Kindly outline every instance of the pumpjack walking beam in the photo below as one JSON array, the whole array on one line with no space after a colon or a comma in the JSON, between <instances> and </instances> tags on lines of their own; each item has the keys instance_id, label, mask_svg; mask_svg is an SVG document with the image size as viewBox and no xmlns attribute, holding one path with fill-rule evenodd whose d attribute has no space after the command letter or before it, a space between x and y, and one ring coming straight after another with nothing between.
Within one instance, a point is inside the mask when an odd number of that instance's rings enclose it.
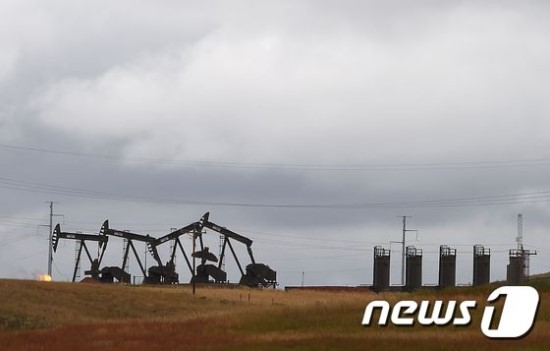
<instances>
[{"instance_id":1,"label":"pumpjack walking beam","mask_svg":"<svg viewBox=\"0 0 550 351\"><path fill-rule=\"evenodd\" d=\"M153 236L137 234L129 232L113 229L109 227L109 222L110 221L106 220L101 227L100 234L114 236L127 239L128 240L128 244L124 253L122 267L125 267L128 257L130 248L131 248L142 272L144 277L147 277L146 269L143 265L135 248L133 244L133 240L147 243L147 244L155 241L156 240ZM163 265L158 254L153 254L154 259L156 260L159 265Z\"/></svg>"},{"instance_id":2,"label":"pumpjack walking beam","mask_svg":"<svg viewBox=\"0 0 550 351\"><path fill-rule=\"evenodd\" d=\"M78 233L66 232L62 232L59 224L57 224L53 232L52 239L52 248L55 253L60 239L70 239L79 241L79 247L73 275L72 282L75 282L78 268L81 258L83 248L93 268L94 265L94 258L93 260L85 241L93 241L98 242L99 248L101 251L101 255L98 251L97 267L100 264L107 246L108 241L108 237L101 235Z\"/></svg>"}]
</instances>

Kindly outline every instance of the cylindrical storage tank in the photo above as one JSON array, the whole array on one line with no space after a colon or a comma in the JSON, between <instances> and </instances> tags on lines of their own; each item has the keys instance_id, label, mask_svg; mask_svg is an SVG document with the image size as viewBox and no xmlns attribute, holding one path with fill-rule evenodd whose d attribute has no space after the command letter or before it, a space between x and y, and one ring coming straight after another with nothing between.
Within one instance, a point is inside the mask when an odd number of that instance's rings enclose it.
<instances>
[{"instance_id":1,"label":"cylindrical storage tank","mask_svg":"<svg viewBox=\"0 0 550 351\"><path fill-rule=\"evenodd\" d=\"M377 245L374 249L374 257L373 280L373 287L375 291L381 291L389 289L390 275L390 250L383 248Z\"/></svg>"},{"instance_id":2,"label":"cylindrical storage tank","mask_svg":"<svg viewBox=\"0 0 550 351\"><path fill-rule=\"evenodd\" d=\"M507 280L509 285L521 285L524 280L524 259L523 250L517 250L513 249L515 250L510 250L509 255L509 264L507 267Z\"/></svg>"},{"instance_id":3,"label":"cylindrical storage tank","mask_svg":"<svg viewBox=\"0 0 550 351\"><path fill-rule=\"evenodd\" d=\"M406 247L406 282L405 289L408 291L412 291L417 289L422 286L422 250L417 249L413 246Z\"/></svg>"},{"instance_id":4,"label":"cylindrical storage tank","mask_svg":"<svg viewBox=\"0 0 550 351\"><path fill-rule=\"evenodd\" d=\"M490 249L486 249L481 245L475 245L473 248L473 285L476 286L487 284L490 282Z\"/></svg>"},{"instance_id":5,"label":"cylindrical storage tank","mask_svg":"<svg viewBox=\"0 0 550 351\"><path fill-rule=\"evenodd\" d=\"M452 287L456 286L456 249L452 249L445 245L440 246L439 265L439 288Z\"/></svg>"}]
</instances>

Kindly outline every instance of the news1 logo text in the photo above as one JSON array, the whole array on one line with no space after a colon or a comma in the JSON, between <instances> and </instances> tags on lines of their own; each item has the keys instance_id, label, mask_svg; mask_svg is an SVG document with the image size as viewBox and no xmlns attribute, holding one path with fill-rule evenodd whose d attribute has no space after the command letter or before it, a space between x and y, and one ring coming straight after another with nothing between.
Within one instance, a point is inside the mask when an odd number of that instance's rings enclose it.
<instances>
[{"instance_id":1,"label":"news1 logo text","mask_svg":"<svg viewBox=\"0 0 550 351\"><path fill-rule=\"evenodd\" d=\"M366 306L362 322L363 326L372 326L375 312L379 310L378 325L385 326L389 323L398 326L412 326L417 322L421 325L427 327L434 326L443 327L451 325L458 326L465 326L471 323L479 323L481 332L487 337L493 339L501 339L520 338L526 336L531 330L534 325L539 303L539 294L535 288L528 286L503 286L494 290L487 298L483 311L481 321L473 321L470 310L477 308L477 301L473 300L456 301L452 300L445 302L438 300L432 302L425 300L419 302L411 300L401 300L392 306L386 300L376 300L371 302ZM498 321L494 321L497 316L494 303L502 297L506 298Z\"/></svg>"}]
</instances>

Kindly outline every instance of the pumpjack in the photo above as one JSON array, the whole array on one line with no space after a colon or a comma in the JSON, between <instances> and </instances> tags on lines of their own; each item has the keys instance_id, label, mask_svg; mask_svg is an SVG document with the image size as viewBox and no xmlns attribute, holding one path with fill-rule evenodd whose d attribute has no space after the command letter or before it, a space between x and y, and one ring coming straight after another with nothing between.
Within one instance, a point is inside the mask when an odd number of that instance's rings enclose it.
<instances>
[{"instance_id":1,"label":"pumpjack","mask_svg":"<svg viewBox=\"0 0 550 351\"><path fill-rule=\"evenodd\" d=\"M132 233L128 231L124 231L110 228L108 219L104 221L100 231L100 235L107 236L114 236L126 239L127 241L127 245L123 255L122 267L107 267L103 269L107 269L104 273L112 283L114 277L119 281L125 283L130 283L130 274L124 271L128 259L130 248L131 248L142 273L144 277L144 282L148 281L148 276L145 268L140 259L134 246L133 241L137 241L144 242L148 244L156 240L153 236ZM158 254L153 254L154 258L161 267L163 267Z\"/></svg>"},{"instance_id":2,"label":"pumpjack","mask_svg":"<svg viewBox=\"0 0 550 351\"><path fill-rule=\"evenodd\" d=\"M108 219L103 223L99 235L62 232L59 223L55 229L52 244L55 252L60 238L79 240L80 242L73 278L74 283L82 251L83 249L86 253L91 264L91 269L85 273L90 274L94 279L104 282L114 282L114 279L124 283L130 283L130 274L124 271L131 249L144 277L144 283L157 284L174 284L179 282L179 276L175 269L175 253L180 248L192 277L190 282L209 283L227 283L227 274L222 268L227 246L229 248L241 273L239 284L254 287L276 287L276 272L267 265L256 262L251 247L253 241L248 238L216 224L209 220L209 211L201 219L157 239L149 235L142 235L110 228ZM127 243L124 253L121 268L116 266L99 268L110 236L114 236L126 239ZM204 246L203 232L204 227L213 230L223 235L223 242L219 259L208 248ZM157 265L146 270L136 250L133 241L145 242ZM186 234L192 234L194 242L192 257L202 260L195 271L179 237ZM245 245L251 262L244 270L233 246L233 241L239 242ZM157 249L158 245L174 240L169 260L163 265ZM101 252L96 259L92 259L85 241L97 241ZM199 242L199 249L195 250L196 238Z\"/></svg>"},{"instance_id":3,"label":"pumpjack","mask_svg":"<svg viewBox=\"0 0 550 351\"><path fill-rule=\"evenodd\" d=\"M171 240L175 241L170 254L170 258L164 266L160 263L160 257L157 261L160 265L149 268L149 275L146 282L152 284L174 284L179 283L179 275L175 271L175 257L177 249L180 249L184 257L190 272L193 274L192 266L180 240L180 236L187 234L194 234L200 232L199 223L195 222L191 224L176 230L168 234L147 243L148 249L153 257L159 257L157 249L158 246Z\"/></svg>"},{"instance_id":4,"label":"pumpjack","mask_svg":"<svg viewBox=\"0 0 550 351\"><path fill-rule=\"evenodd\" d=\"M218 270L221 270L221 267L225 254L226 247L228 246L234 258L241 273L241 277L239 284L253 287L257 287L261 286L266 287L276 287L276 272L267 265L260 263L256 263L251 247L253 241L250 239L218 225L209 220L209 211L200 220L201 229L205 227L215 231L224 236L224 239L218 263ZM230 240L233 240L245 244L251 261L251 263L246 266L244 271Z\"/></svg>"},{"instance_id":5,"label":"pumpjack","mask_svg":"<svg viewBox=\"0 0 550 351\"><path fill-rule=\"evenodd\" d=\"M77 240L79 244L78 252L76 258L75 266L72 279L72 282L75 282L78 269L80 264L82 251L84 250L90 262L91 266L90 270L84 272L87 275L91 275L92 278L99 281L101 272L99 269L100 264L107 246L108 241L108 237L100 235L68 232L62 232L59 224L57 224L53 232L52 239L52 248L54 252L56 252L60 239L66 239ZM98 258L93 259L87 246L86 241L98 242ZM99 249L102 252L99 254Z\"/></svg>"},{"instance_id":6,"label":"pumpjack","mask_svg":"<svg viewBox=\"0 0 550 351\"><path fill-rule=\"evenodd\" d=\"M199 222L195 222L176 230L147 244L150 253L154 256L159 257L157 247L164 243L174 240L174 244L170 253L170 257L165 266L160 265L149 269L149 276L148 283L159 284L163 284L178 283L178 275L175 271L175 257L177 249L179 248L185 260L192 277L190 282L208 283L212 282L209 277L213 278L213 282L220 283L226 282L226 273L218 267L205 263L209 261L215 262L219 261L214 254L210 253L208 247L205 247L202 236L202 224ZM191 254L192 257L201 259L201 263L196 270L196 274L193 274L193 268L190 259L185 250L181 242L180 237L186 234L191 234L199 239L200 250Z\"/></svg>"}]
</instances>

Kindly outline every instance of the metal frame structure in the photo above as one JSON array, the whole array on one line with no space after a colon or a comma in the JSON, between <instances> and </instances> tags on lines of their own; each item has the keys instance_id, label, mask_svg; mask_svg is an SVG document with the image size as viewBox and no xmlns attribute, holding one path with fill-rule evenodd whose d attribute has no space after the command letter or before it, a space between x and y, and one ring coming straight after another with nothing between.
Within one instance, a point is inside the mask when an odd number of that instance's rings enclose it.
<instances>
[{"instance_id":1,"label":"metal frame structure","mask_svg":"<svg viewBox=\"0 0 550 351\"><path fill-rule=\"evenodd\" d=\"M66 232L62 232L59 224L57 224L52 235L52 247L53 252L56 252L58 245L60 239L68 239L77 240L79 244L78 252L76 256L74 272L73 273L72 282L75 282L78 268L81 260L81 258L83 248L91 264L91 270L89 271L92 276L97 278L98 270L100 264L107 246L108 241L108 237L102 235ZM94 259L93 260L85 241L91 241L98 242L98 258ZM99 254L99 249L102 252Z\"/></svg>"},{"instance_id":2,"label":"metal frame structure","mask_svg":"<svg viewBox=\"0 0 550 351\"><path fill-rule=\"evenodd\" d=\"M141 271L145 279L148 275L146 269L142 263L137 252L133 243L133 240L148 243L153 242L157 239L149 235L136 234L128 231L124 231L110 228L109 224L109 220L105 220L102 226L100 231L100 235L107 236L114 236L122 238L127 239L127 245L123 255L122 270L126 265L130 249L131 248L138 263ZM161 267L162 264L158 255L159 254L152 254L154 258Z\"/></svg>"},{"instance_id":3,"label":"metal frame structure","mask_svg":"<svg viewBox=\"0 0 550 351\"><path fill-rule=\"evenodd\" d=\"M246 245L248 253L253 264L255 262L251 247L253 241L226 228L209 221L209 211L201 218L200 223L202 228L206 227L215 231L219 233L225 237L221 252L219 259L219 268L221 268L221 264L225 255L225 250L228 245L230 249L233 256L242 275L246 275L232 245L231 241L228 239L233 239ZM202 239L201 241L201 248L202 246Z\"/></svg>"},{"instance_id":4,"label":"metal frame structure","mask_svg":"<svg viewBox=\"0 0 550 351\"><path fill-rule=\"evenodd\" d=\"M240 284L251 286L258 286L260 285L264 287L276 286L276 272L266 265L255 261L251 246L253 242L252 240L214 223L209 220L209 211L203 215L200 221L201 228L208 228L217 232L225 237L225 239L222 245L221 252L218 262L218 270L221 270L225 257L226 247L229 247L241 274ZM232 240L245 244L251 261L252 262L243 269L242 265L237 256L232 243Z\"/></svg>"},{"instance_id":5,"label":"metal frame structure","mask_svg":"<svg viewBox=\"0 0 550 351\"><path fill-rule=\"evenodd\" d=\"M199 238L201 248L201 252L204 248L202 236L196 234L201 233L202 228L200 222L195 222L188 225L152 241L147 241L147 246L150 253L153 257L157 257L158 259L155 258L159 264L159 270L158 274L165 280L157 283L178 283L179 281L175 274L175 258L178 247L179 248L186 262L188 269L193 277L195 273L190 260L180 240L181 235L189 234L197 235ZM158 253L157 247L172 240L173 240L173 244L171 247L170 257L165 266L163 266Z\"/></svg>"},{"instance_id":6,"label":"metal frame structure","mask_svg":"<svg viewBox=\"0 0 550 351\"><path fill-rule=\"evenodd\" d=\"M265 287L276 286L276 272L267 265L256 262L251 248L252 240L214 223L209 220L208 211L201 219L177 230L173 230L169 233L159 238L111 228L108 220L104 221L98 235L62 232L59 223L55 228L51 248L55 252L60 238L79 240L79 244L76 253L73 281L75 281L83 250L92 264L92 269L85 274L91 274L94 279L104 282L114 282L115 278L118 282L131 283L131 276L125 270L131 251L136 259L144 279L144 283L161 284L168 284L179 283L179 277L175 269L175 258L178 247L181 252L192 275L191 283L227 283L227 275L223 268L224 260L228 246L241 274L240 284L255 287L261 286ZM126 244L123 249L122 265L118 267L114 266L98 269L105 252L109 236L114 236L125 240ZM202 235L205 228L218 232L223 240L220 245L220 255L219 259L205 247ZM148 250L158 265L147 268L142 261L134 245L134 241L145 242ZM234 241L245 244L251 263L244 268L233 246ZM171 242L170 255L168 261L163 266L157 247L167 242ZM184 234L193 234L193 252L190 257L185 250L180 238ZM93 259L85 241L96 241L99 246L97 259ZM201 259L201 263L195 268L195 258ZM195 240L199 238L199 246L196 251ZM207 264L207 260L218 264Z\"/></svg>"},{"instance_id":7,"label":"metal frame structure","mask_svg":"<svg viewBox=\"0 0 550 351\"><path fill-rule=\"evenodd\" d=\"M530 260L530 256L538 254L536 251L526 250L522 248L520 249L509 249L509 263L507 267L507 280L509 284L514 285L519 285L524 283L529 276Z\"/></svg>"}]
</instances>

